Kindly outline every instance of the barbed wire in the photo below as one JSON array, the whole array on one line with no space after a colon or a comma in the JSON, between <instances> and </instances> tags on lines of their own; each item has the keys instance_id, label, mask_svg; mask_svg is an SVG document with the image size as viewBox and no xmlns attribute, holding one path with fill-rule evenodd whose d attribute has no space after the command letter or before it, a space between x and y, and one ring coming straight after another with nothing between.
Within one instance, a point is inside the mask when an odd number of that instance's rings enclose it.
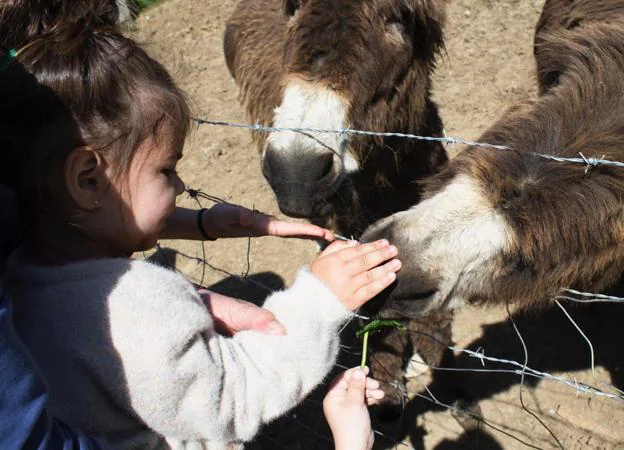
<instances>
[{"instance_id":1,"label":"barbed wire","mask_svg":"<svg viewBox=\"0 0 624 450\"><path fill-rule=\"evenodd\" d=\"M624 298L623 298L601 294L591 293L582 292L571 289L563 289L562 291L569 294L579 296L583 298L574 297L561 295L555 297L555 299L560 300L566 300L581 303L593 303L597 302L608 303L624 303Z\"/></svg>"},{"instance_id":2,"label":"barbed wire","mask_svg":"<svg viewBox=\"0 0 624 450\"><path fill-rule=\"evenodd\" d=\"M249 124L199 118L193 118L194 121L200 125L207 125L240 128L258 132L294 132L303 134L317 141L310 133L327 134L356 135L376 137L392 137L425 141L438 142L448 144L460 144L468 146L498 149L501 150L514 150L507 146L467 140L463 138L446 136L442 137L424 136L409 133L387 132L378 132L363 130L358 130L349 128L339 129L316 128L310 127L278 127L262 125L258 123L254 124ZM600 158L586 157L583 153L579 152L579 157L565 157L534 152L527 152L551 161L567 163L581 164L586 165L585 174L593 167L606 166L624 168L624 162L605 160L604 155ZM330 148L334 153L338 153L335 150Z\"/></svg>"},{"instance_id":3,"label":"barbed wire","mask_svg":"<svg viewBox=\"0 0 624 450\"><path fill-rule=\"evenodd\" d=\"M594 348L592 342L573 319L567 311L556 298L554 301L557 306L562 310L564 314L570 321L576 329L581 335L588 344L590 353L590 362L592 375L596 380L595 365L595 359Z\"/></svg>"},{"instance_id":4,"label":"barbed wire","mask_svg":"<svg viewBox=\"0 0 624 450\"><path fill-rule=\"evenodd\" d=\"M518 368L508 372L521 375L523 370L527 376L528 375L539 379L551 381L573 388L579 393L583 393L599 397L603 397L624 402L624 394L618 389L610 385L605 385L611 388L618 390L618 394L609 393L588 384L558 376L546 372L542 372L513 360L488 356L483 349L477 351L450 345L445 345L449 350L469 356L478 360L484 365L485 361L514 366ZM408 330L408 332L415 333L428 337L443 346L445 344L435 337L423 332ZM409 361L425 365L430 368L440 370L440 369L417 360L411 360ZM463 369L461 370L487 372L491 370L484 369L472 370ZM491 371L497 373L500 369Z\"/></svg>"},{"instance_id":5,"label":"barbed wire","mask_svg":"<svg viewBox=\"0 0 624 450\"><path fill-rule=\"evenodd\" d=\"M553 431L546 425L542 419L525 405L523 397L526 370L528 365L528 360L529 356L527 347L523 337L510 311L509 302L506 302L506 310L508 318L511 322L514 330L522 346L524 354L524 360L522 370L520 375L521 381L519 391L519 400L521 405L525 412L537 420L541 425L553 438L561 450L565 449Z\"/></svg>"},{"instance_id":6,"label":"barbed wire","mask_svg":"<svg viewBox=\"0 0 624 450\"><path fill-rule=\"evenodd\" d=\"M248 129L253 131L276 132L318 133L323 134L358 135L376 137L395 137L399 138L455 144L486 147L498 149L510 149L509 147L498 145L483 143L469 141L461 138L447 137L434 137L417 135L408 133L388 132L377 132L347 128L341 129L316 128L312 127L280 127L268 126L257 124L247 124L198 118L192 118L195 122L201 125L207 125L222 126Z\"/></svg>"}]
</instances>

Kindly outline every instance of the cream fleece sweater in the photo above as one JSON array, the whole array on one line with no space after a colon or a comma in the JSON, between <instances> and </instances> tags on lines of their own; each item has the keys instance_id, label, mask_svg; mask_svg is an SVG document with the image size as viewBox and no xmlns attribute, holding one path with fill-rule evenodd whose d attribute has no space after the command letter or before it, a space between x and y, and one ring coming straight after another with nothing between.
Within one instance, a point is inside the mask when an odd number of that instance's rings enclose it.
<instances>
[{"instance_id":1,"label":"cream fleece sweater","mask_svg":"<svg viewBox=\"0 0 624 450\"><path fill-rule=\"evenodd\" d=\"M327 287L307 271L302 270L291 288L271 295L264 304L288 328L287 336L270 336L248 331L226 338L215 333L211 315L191 284L177 273L149 263L124 259L103 259L50 268L23 264L16 253L9 258L4 286L14 300L15 326L40 366L50 387L50 412L82 431L100 436L122 448L153 449L160 448L222 448L223 442L243 442L251 439L262 425L281 415L299 403L328 373L335 361L339 343L338 330L351 315Z\"/></svg>"}]
</instances>

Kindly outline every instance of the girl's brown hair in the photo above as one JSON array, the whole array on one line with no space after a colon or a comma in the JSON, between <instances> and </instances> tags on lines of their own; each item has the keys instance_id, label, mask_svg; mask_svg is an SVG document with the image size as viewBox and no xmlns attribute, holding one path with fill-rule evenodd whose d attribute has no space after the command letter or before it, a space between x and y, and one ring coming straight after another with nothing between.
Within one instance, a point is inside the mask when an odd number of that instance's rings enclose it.
<instances>
[{"instance_id":1,"label":"girl's brown hair","mask_svg":"<svg viewBox=\"0 0 624 450\"><path fill-rule=\"evenodd\" d=\"M82 145L104 153L118 175L125 172L141 142L153 136L160 145L181 148L190 125L190 112L183 92L178 89L163 66L152 58L134 41L122 35L117 25L118 12L116 0L85 0L74 2L59 0L9 0L0 7L0 45L7 53L11 47L15 49L14 67L0 73L0 79L14 76L17 70L26 71L34 77L36 87L3 93L0 108L5 110L0 119L0 176L15 186L27 202L39 203L36 207L44 206L50 200L41 195L57 180L62 180L63 162L72 150ZM58 121L63 121L65 132L59 129ZM40 110L49 105L50 113ZM35 173L39 167L47 173Z\"/></svg>"}]
</instances>

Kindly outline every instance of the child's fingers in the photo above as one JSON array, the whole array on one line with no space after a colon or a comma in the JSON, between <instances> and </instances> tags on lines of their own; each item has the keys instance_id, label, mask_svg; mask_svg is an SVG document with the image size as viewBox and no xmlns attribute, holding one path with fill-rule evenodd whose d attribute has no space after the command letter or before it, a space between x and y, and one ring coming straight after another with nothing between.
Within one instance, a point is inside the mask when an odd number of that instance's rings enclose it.
<instances>
[{"instance_id":1,"label":"child's fingers","mask_svg":"<svg viewBox=\"0 0 624 450\"><path fill-rule=\"evenodd\" d=\"M360 367L362 366L358 366L347 369L344 373L345 377L347 381L348 382L355 371L359 370L364 372L365 375L368 376L370 370L368 366ZM367 383L369 379L370 378L367 378Z\"/></svg>"},{"instance_id":2,"label":"child's fingers","mask_svg":"<svg viewBox=\"0 0 624 450\"><path fill-rule=\"evenodd\" d=\"M355 307L359 307L374 297L390 285L396 280L396 276L395 272L388 272L382 279L370 281L362 287L356 290L353 295L353 299L356 304Z\"/></svg>"},{"instance_id":3,"label":"child's fingers","mask_svg":"<svg viewBox=\"0 0 624 450\"><path fill-rule=\"evenodd\" d=\"M359 256L364 255L376 250L387 248L390 244L386 239L383 239L369 243L363 244L357 243L358 245L352 247L344 250L339 255L341 260L348 263L353 259Z\"/></svg>"},{"instance_id":4,"label":"child's fingers","mask_svg":"<svg viewBox=\"0 0 624 450\"><path fill-rule=\"evenodd\" d=\"M376 390L367 390L366 393L366 402L368 406L372 405L379 404L383 398L384 398L385 394L382 390L378 389L374 389Z\"/></svg>"},{"instance_id":5,"label":"child's fingers","mask_svg":"<svg viewBox=\"0 0 624 450\"><path fill-rule=\"evenodd\" d=\"M366 375L362 369L358 368L352 371L348 379L347 400L351 401L355 403L363 403L365 399L366 379Z\"/></svg>"},{"instance_id":6,"label":"child's fingers","mask_svg":"<svg viewBox=\"0 0 624 450\"><path fill-rule=\"evenodd\" d=\"M385 395L384 391L380 389L380 382L372 378L367 377L366 384L366 389L365 393L366 401L367 405L372 405L377 404L383 399ZM368 373L368 370L365 371Z\"/></svg>"},{"instance_id":7,"label":"child's fingers","mask_svg":"<svg viewBox=\"0 0 624 450\"><path fill-rule=\"evenodd\" d=\"M350 374L350 369L339 374L330 384L328 391L329 393L339 391L346 391L348 387L348 382Z\"/></svg>"},{"instance_id":8,"label":"child's fingers","mask_svg":"<svg viewBox=\"0 0 624 450\"><path fill-rule=\"evenodd\" d=\"M331 242L336 239L331 231L309 223L292 222L288 221L280 220L272 216L268 216L261 213L256 213L257 220L255 226L256 230L259 235L266 235L287 238L318 239L322 239Z\"/></svg>"},{"instance_id":9,"label":"child's fingers","mask_svg":"<svg viewBox=\"0 0 624 450\"><path fill-rule=\"evenodd\" d=\"M350 247L355 247L358 245L357 241L344 241L340 240L332 243L328 246L325 249L319 256L321 257L330 255L339 251L344 251Z\"/></svg>"},{"instance_id":10,"label":"child's fingers","mask_svg":"<svg viewBox=\"0 0 624 450\"><path fill-rule=\"evenodd\" d=\"M379 389L380 385L379 381L376 380L372 378L367 378L366 387L367 390L375 390Z\"/></svg>"},{"instance_id":11,"label":"child's fingers","mask_svg":"<svg viewBox=\"0 0 624 450\"><path fill-rule=\"evenodd\" d=\"M357 275L351 280L351 286L354 292L372 282L382 280L390 273L398 272L402 266L401 260L394 259L393 260L383 265Z\"/></svg>"},{"instance_id":12,"label":"child's fingers","mask_svg":"<svg viewBox=\"0 0 624 450\"><path fill-rule=\"evenodd\" d=\"M361 253L345 263L345 272L350 275L356 275L360 273L363 273L378 266L382 263L396 256L398 252L397 248L391 245L390 246L384 247L380 249L376 249L367 253Z\"/></svg>"},{"instance_id":13,"label":"child's fingers","mask_svg":"<svg viewBox=\"0 0 624 450\"><path fill-rule=\"evenodd\" d=\"M366 394L367 398L375 399L379 400L383 399L385 395L384 391L378 388L376 389L368 389L366 390Z\"/></svg>"}]
</instances>

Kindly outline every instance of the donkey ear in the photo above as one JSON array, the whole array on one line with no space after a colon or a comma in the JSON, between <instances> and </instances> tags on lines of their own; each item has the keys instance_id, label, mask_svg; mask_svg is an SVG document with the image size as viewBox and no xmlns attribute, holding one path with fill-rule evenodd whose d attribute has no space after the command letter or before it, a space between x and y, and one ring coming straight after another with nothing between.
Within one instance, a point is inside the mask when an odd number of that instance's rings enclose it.
<instances>
[{"instance_id":1,"label":"donkey ear","mask_svg":"<svg viewBox=\"0 0 624 450\"><path fill-rule=\"evenodd\" d=\"M296 12L302 5L302 0L283 0L282 8L285 15L289 16L293 16Z\"/></svg>"}]
</instances>

